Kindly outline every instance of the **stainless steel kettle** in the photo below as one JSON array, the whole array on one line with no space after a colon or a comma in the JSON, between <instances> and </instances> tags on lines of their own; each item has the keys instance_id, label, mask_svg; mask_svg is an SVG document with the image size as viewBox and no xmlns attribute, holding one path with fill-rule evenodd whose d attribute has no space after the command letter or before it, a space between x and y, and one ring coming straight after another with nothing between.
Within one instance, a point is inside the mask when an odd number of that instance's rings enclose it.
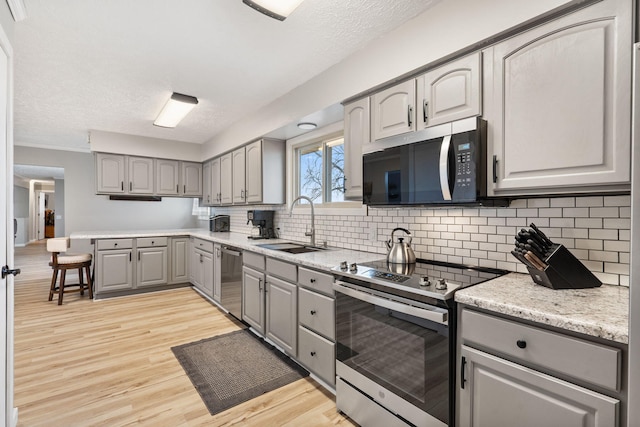
<instances>
[{"instance_id":1,"label":"stainless steel kettle","mask_svg":"<svg viewBox=\"0 0 640 427\"><path fill-rule=\"evenodd\" d=\"M386 242L389 250L387 258L387 263L400 264L412 264L416 262L416 258L413 250L411 247L411 243L412 239L411 234L408 230L401 228L395 228L391 234L391 239ZM406 244L403 237L398 237L397 241L394 241L394 233L397 231L401 231L409 236L409 240Z\"/></svg>"}]
</instances>

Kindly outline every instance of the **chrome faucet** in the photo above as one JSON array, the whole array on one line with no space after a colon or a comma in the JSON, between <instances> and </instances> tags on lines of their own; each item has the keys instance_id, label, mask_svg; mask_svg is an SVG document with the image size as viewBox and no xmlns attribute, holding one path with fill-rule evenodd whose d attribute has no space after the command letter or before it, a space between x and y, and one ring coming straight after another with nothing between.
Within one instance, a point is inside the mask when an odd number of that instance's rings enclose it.
<instances>
[{"instance_id":1,"label":"chrome faucet","mask_svg":"<svg viewBox=\"0 0 640 427\"><path fill-rule=\"evenodd\" d=\"M299 196L294 199L290 207L289 212L289 216L292 217L293 208L296 202L302 199L307 200L311 207L311 227L310 231L305 232L304 235L310 237L310 245L315 247L315 215L313 201L309 197L305 196Z\"/></svg>"}]
</instances>

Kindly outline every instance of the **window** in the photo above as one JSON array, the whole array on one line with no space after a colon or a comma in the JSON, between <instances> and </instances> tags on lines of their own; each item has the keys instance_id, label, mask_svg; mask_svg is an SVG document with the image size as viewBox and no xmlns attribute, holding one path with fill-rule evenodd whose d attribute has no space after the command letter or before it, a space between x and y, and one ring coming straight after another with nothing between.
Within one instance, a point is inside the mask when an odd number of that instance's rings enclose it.
<instances>
[{"instance_id":1,"label":"window","mask_svg":"<svg viewBox=\"0 0 640 427\"><path fill-rule=\"evenodd\" d=\"M296 179L297 183L296 196L301 195L309 197L315 203L344 202L345 181L344 174L344 139L341 137L307 144L296 149Z\"/></svg>"}]
</instances>

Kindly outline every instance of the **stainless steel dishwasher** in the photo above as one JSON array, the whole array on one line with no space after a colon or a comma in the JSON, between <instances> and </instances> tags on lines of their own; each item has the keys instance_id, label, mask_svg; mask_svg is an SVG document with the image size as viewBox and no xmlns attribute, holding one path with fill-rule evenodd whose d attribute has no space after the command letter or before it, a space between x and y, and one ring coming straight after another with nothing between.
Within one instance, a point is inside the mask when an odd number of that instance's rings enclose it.
<instances>
[{"instance_id":1,"label":"stainless steel dishwasher","mask_svg":"<svg viewBox=\"0 0 640 427\"><path fill-rule=\"evenodd\" d=\"M220 291L220 303L231 314L238 319L241 319L242 305L242 250L233 247L222 245L220 250L221 254L220 267L219 273L221 286Z\"/></svg>"}]
</instances>

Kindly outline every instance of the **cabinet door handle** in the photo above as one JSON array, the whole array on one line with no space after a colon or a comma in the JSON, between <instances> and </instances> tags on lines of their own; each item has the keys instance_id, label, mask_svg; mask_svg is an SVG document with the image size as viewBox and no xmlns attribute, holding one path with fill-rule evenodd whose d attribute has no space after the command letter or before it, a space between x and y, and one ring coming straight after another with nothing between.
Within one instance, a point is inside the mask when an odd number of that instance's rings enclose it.
<instances>
[{"instance_id":1,"label":"cabinet door handle","mask_svg":"<svg viewBox=\"0 0 640 427\"><path fill-rule=\"evenodd\" d=\"M137 256L139 262L140 260L140 253L138 250L138 258Z\"/></svg>"},{"instance_id":2,"label":"cabinet door handle","mask_svg":"<svg viewBox=\"0 0 640 427\"><path fill-rule=\"evenodd\" d=\"M493 155L493 183L496 183L497 181L497 166L498 162L497 155Z\"/></svg>"},{"instance_id":3,"label":"cabinet door handle","mask_svg":"<svg viewBox=\"0 0 640 427\"><path fill-rule=\"evenodd\" d=\"M428 101L424 100L423 107L423 120L425 124L427 123L428 115Z\"/></svg>"},{"instance_id":4,"label":"cabinet door handle","mask_svg":"<svg viewBox=\"0 0 640 427\"><path fill-rule=\"evenodd\" d=\"M311 310L310 313L311 315L315 315L316 313L316 311L315 310Z\"/></svg>"},{"instance_id":5,"label":"cabinet door handle","mask_svg":"<svg viewBox=\"0 0 640 427\"><path fill-rule=\"evenodd\" d=\"M132 259L132 255L130 251L129 253L129 260L131 263Z\"/></svg>"},{"instance_id":6,"label":"cabinet door handle","mask_svg":"<svg viewBox=\"0 0 640 427\"><path fill-rule=\"evenodd\" d=\"M525 349L527 345L526 341L524 340L517 340L516 345L521 349Z\"/></svg>"},{"instance_id":7,"label":"cabinet door handle","mask_svg":"<svg viewBox=\"0 0 640 427\"><path fill-rule=\"evenodd\" d=\"M129 191L132 191L132 182L130 182L129 187Z\"/></svg>"},{"instance_id":8,"label":"cabinet door handle","mask_svg":"<svg viewBox=\"0 0 640 427\"><path fill-rule=\"evenodd\" d=\"M125 182L121 181L121 191L124 191L124 183Z\"/></svg>"},{"instance_id":9,"label":"cabinet door handle","mask_svg":"<svg viewBox=\"0 0 640 427\"><path fill-rule=\"evenodd\" d=\"M200 257L199 260L200 258L200 263L203 263L203 257L201 253L199 256Z\"/></svg>"},{"instance_id":10,"label":"cabinet door handle","mask_svg":"<svg viewBox=\"0 0 640 427\"><path fill-rule=\"evenodd\" d=\"M179 184L177 184L176 187L176 193L179 193Z\"/></svg>"},{"instance_id":11,"label":"cabinet door handle","mask_svg":"<svg viewBox=\"0 0 640 427\"><path fill-rule=\"evenodd\" d=\"M316 352L315 351L311 351L310 354L313 358L316 354Z\"/></svg>"},{"instance_id":12,"label":"cabinet door handle","mask_svg":"<svg viewBox=\"0 0 640 427\"><path fill-rule=\"evenodd\" d=\"M259 278L258 281L259 292L262 292L262 279Z\"/></svg>"},{"instance_id":13,"label":"cabinet door handle","mask_svg":"<svg viewBox=\"0 0 640 427\"><path fill-rule=\"evenodd\" d=\"M184 194L186 194L186 185L184 185Z\"/></svg>"},{"instance_id":14,"label":"cabinet door handle","mask_svg":"<svg viewBox=\"0 0 640 427\"><path fill-rule=\"evenodd\" d=\"M411 127L412 125L412 111L413 109L411 105L409 105L408 108L408 127Z\"/></svg>"},{"instance_id":15,"label":"cabinet door handle","mask_svg":"<svg viewBox=\"0 0 640 427\"><path fill-rule=\"evenodd\" d=\"M460 377L461 379L461 389L464 389L465 387L465 383L466 381L465 376L466 358L463 356L461 359Z\"/></svg>"}]
</instances>

